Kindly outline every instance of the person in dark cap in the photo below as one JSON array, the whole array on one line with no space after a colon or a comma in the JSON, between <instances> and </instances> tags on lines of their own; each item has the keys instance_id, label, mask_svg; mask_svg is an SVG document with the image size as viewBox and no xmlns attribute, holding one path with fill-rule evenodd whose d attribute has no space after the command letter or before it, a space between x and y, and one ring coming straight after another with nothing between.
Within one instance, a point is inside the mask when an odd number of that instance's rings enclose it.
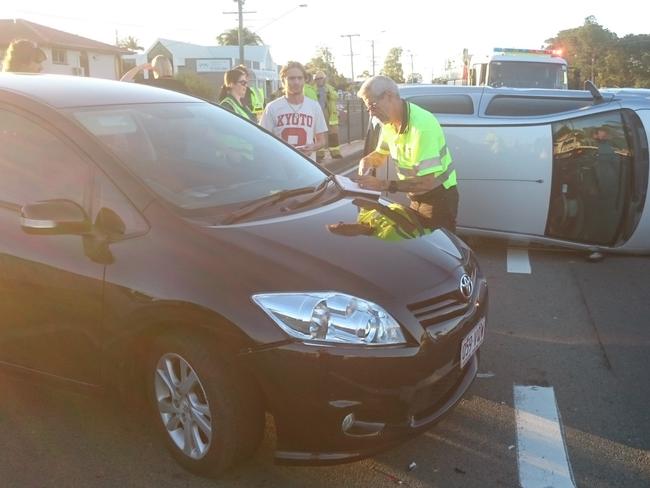
<instances>
[{"instance_id":1,"label":"person in dark cap","mask_svg":"<svg viewBox=\"0 0 650 488\"><path fill-rule=\"evenodd\" d=\"M38 47L34 42L24 39L18 39L11 42L7 50L3 63L3 72L39 73L42 69L42 63L47 57L43 50Z\"/></svg>"}]
</instances>

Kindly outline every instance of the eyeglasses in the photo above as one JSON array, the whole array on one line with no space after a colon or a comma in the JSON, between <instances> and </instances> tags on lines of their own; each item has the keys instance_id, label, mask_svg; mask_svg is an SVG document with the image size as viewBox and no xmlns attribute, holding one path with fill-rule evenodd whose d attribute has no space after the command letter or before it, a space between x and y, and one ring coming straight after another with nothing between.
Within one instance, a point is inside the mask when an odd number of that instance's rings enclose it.
<instances>
[{"instance_id":1,"label":"eyeglasses","mask_svg":"<svg viewBox=\"0 0 650 488\"><path fill-rule=\"evenodd\" d=\"M380 100L384 97L385 93L382 93L375 101L371 102L369 100L365 100L364 102L366 106L368 111L373 111L377 108L379 101Z\"/></svg>"},{"instance_id":2,"label":"eyeglasses","mask_svg":"<svg viewBox=\"0 0 650 488\"><path fill-rule=\"evenodd\" d=\"M248 81L246 80L241 80L236 83L243 86L248 86Z\"/></svg>"}]
</instances>

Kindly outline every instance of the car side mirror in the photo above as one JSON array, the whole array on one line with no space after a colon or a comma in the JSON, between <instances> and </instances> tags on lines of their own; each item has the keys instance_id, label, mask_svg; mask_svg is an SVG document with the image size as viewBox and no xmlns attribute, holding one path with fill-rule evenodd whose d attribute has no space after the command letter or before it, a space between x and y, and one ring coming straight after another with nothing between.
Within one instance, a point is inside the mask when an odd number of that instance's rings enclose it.
<instances>
[{"instance_id":1,"label":"car side mirror","mask_svg":"<svg viewBox=\"0 0 650 488\"><path fill-rule=\"evenodd\" d=\"M82 207L73 201L64 199L57 199L27 204L21 208L21 226L26 233L39 234L58 235L65 234L83 234L91 231L92 225L86 213Z\"/></svg>"},{"instance_id":2,"label":"car side mirror","mask_svg":"<svg viewBox=\"0 0 650 488\"><path fill-rule=\"evenodd\" d=\"M99 210L96 217L94 228L104 234L110 239L117 239L123 236L126 230L126 226L124 222L118 214L109 208L104 207Z\"/></svg>"}]
</instances>

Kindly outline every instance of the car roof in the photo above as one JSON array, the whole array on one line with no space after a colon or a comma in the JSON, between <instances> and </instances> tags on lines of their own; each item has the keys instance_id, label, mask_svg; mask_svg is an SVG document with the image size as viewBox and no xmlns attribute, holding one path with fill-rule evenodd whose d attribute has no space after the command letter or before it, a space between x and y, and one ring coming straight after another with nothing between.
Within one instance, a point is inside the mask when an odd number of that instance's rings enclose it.
<instances>
[{"instance_id":1,"label":"car roof","mask_svg":"<svg viewBox=\"0 0 650 488\"><path fill-rule=\"evenodd\" d=\"M140 103L179 102L200 101L190 96L169 90L148 86L141 84L96 78L61 75L42 74L0 73L0 90L4 90L36 100L56 108L62 108Z\"/></svg>"}]
</instances>

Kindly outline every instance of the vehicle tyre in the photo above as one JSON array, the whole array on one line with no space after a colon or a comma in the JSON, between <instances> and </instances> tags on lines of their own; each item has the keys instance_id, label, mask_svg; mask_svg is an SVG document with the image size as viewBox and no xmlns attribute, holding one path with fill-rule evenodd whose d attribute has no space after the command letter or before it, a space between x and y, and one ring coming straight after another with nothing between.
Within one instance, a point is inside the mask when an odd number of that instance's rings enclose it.
<instances>
[{"instance_id":1,"label":"vehicle tyre","mask_svg":"<svg viewBox=\"0 0 650 488\"><path fill-rule=\"evenodd\" d=\"M239 461L252 454L259 444L263 435L265 418L262 403L256 390L244 377L219 359L216 353L196 339L171 336L166 336L158 339L153 347L147 370L149 399L154 424L174 458L188 470L203 476L217 476Z\"/></svg>"}]
</instances>

